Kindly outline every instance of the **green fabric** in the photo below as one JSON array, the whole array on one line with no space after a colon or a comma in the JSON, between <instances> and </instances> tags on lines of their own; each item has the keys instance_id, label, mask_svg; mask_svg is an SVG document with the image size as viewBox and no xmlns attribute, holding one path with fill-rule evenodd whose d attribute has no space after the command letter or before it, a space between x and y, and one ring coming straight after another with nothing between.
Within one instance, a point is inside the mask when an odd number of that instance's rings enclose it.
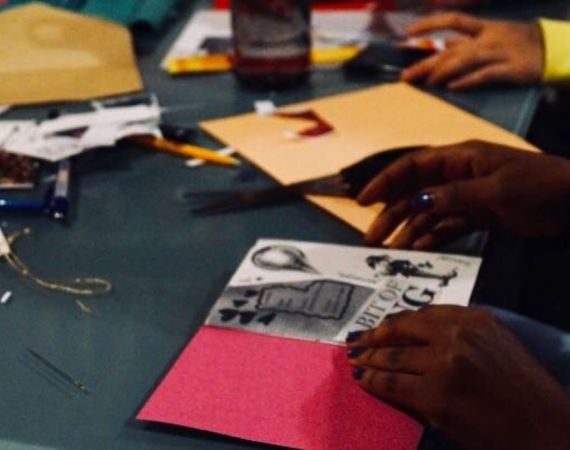
<instances>
[{"instance_id":1,"label":"green fabric","mask_svg":"<svg viewBox=\"0 0 570 450\"><path fill-rule=\"evenodd\" d=\"M144 24L156 29L161 26L178 0L118 0L114 1L106 0L42 0L43 2L54 6L101 17L116 21L125 25ZM6 8L31 2L32 0L9 0L0 7L0 11Z\"/></svg>"}]
</instances>

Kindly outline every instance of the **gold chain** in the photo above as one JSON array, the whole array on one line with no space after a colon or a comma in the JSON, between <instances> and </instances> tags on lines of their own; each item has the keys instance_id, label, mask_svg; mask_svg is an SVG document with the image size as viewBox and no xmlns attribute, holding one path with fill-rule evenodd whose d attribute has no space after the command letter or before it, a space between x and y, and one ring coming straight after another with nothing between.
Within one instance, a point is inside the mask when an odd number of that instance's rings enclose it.
<instances>
[{"instance_id":1,"label":"gold chain","mask_svg":"<svg viewBox=\"0 0 570 450\"><path fill-rule=\"evenodd\" d=\"M112 290L112 284L107 280L95 277L80 278L76 278L67 283L63 283L45 280L33 274L28 267L13 251L4 256L10 266L24 277L30 279L37 285L43 288L75 295L88 296L95 296L107 294ZM15 232L8 236L7 240L10 246L23 236L27 236L31 234L30 228L24 228L23 230Z\"/></svg>"}]
</instances>

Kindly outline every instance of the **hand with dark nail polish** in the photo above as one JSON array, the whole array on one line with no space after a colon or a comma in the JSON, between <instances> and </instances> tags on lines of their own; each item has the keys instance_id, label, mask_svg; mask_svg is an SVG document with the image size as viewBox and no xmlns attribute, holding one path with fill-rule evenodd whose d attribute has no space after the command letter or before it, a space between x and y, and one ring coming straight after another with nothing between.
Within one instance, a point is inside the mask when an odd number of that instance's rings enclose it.
<instances>
[{"instance_id":1,"label":"hand with dark nail polish","mask_svg":"<svg viewBox=\"0 0 570 450\"><path fill-rule=\"evenodd\" d=\"M570 450L570 398L561 385L538 362L489 310L445 305L427 307L418 312L396 314L390 321L382 322L377 328L364 332L348 346L349 362L355 382L373 396L437 428L462 448L477 450L497 449L506 450Z\"/></svg>"},{"instance_id":2,"label":"hand with dark nail polish","mask_svg":"<svg viewBox=\"0 0 570 450\"><path fill-rule=\"evenodd\" d=\"M353 378L356 380L361 380L363 377L365 370L365 369L358 367L360 368L357 368L353 369Z\"/></svg>"},{"instance_id":3,"label":"hand with dark nail polish","mask_svg":"<svg viewBox=\"0 0 570 450\"><path fill-rule=\"evenodd\" d=\"M428 211L433 208L434 202L434 198L433 194L425 192L421 192L417 194L412 198L412 206L414 210L421 211Z\"/></svg>"},{"instance_id":4,"label":"hand with dark nail polish","mask_svg":"<svg viewBox=\"0 0 570 450\"><path fill-rule=\"evenodd\" d=\"M346 342L349 343L353 342L359 339L361 336L363 332L361 331L351 331L353 332L349 332L346 339Z\"/></svg>"},{"instance_id":5,"label":"hand with dark nail polish","mask_svg":"<svg viewBox=\"0 0 570 450\"><path fill-rule=\"evenodd\" d=\"M387 205L369 229L365 239L366 243L372 245L380 245L397 230L402 223L406 224L389 244L393 247L426 250L439 246L472 231L496 229L528 237L554 236L570 229L570 161L566 159L479 141L470 141L459 144L425 149L400 158L382 172L367 185L358 198L360 204L367 206L381 201Z\"/></svg>"},{"instance_id":6,"label":"hand with dark nail polish","mask_svg":"<svg viewBox=\"0 0 570 450\"><path fill-rule=\"evenodd\" d=\"M355 359L361 356L365 351L365 349L361 347L356 347L348 350L347 354L350 360L351 359Z\"/></svg>"}]
</instances>

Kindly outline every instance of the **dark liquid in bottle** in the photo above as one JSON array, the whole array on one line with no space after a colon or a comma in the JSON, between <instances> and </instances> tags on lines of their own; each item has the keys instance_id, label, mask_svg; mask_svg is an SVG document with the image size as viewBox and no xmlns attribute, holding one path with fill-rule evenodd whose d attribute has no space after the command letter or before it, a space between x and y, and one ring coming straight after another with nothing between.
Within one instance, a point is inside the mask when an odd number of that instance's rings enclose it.
<instances>
[{"instance_id":1,"label":"dark liquid in bottle","mask_svg":"<svg viewBox=\"0 0 570 450\"><path fill-rule=\"evenodd\" d=\"M310 73L310 9L308 0L232 0L232 21L234 37L234 51L233 60L234 72L238 80L248 87L254 89L288 89L306 81Z\"/></svg>"},{"instance_id":2,"label":"dark liquid in bottle","mask_svg":"<svg viewBox=\"0 0 570 450\"><path fill-rule=\"evenodd\" d=\"M252 89L258 89L262 90L271 89L285 89L294 87L306 81L309 76L310 58L307 56L302 56L276 59L274 58L248 58L236 56L236 61L240 61L234 67L234 72L239 81L246 86Z\"/></svg>"}]
</instances>

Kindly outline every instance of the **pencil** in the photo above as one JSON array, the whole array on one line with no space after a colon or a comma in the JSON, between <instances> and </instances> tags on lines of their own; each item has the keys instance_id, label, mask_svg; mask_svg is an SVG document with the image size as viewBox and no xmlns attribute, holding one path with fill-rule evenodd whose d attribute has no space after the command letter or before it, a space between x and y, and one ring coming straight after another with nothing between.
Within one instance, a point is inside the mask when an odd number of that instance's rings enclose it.
<instances>
[{"instance_id":1,"label":"pencil","mask_svg":"<svg viewBox=\"0 0 570 450\"><path fill-rule=\"evenodd\" d=\"M189 158L197 158L209 162L227 165L239 165L240 161L230 156L220 154L216 151L188 144L168 140L152 136L136 136L129 138L129 140L140 145L158 150L168 152Z\"/></svg>"}]
</instances>

